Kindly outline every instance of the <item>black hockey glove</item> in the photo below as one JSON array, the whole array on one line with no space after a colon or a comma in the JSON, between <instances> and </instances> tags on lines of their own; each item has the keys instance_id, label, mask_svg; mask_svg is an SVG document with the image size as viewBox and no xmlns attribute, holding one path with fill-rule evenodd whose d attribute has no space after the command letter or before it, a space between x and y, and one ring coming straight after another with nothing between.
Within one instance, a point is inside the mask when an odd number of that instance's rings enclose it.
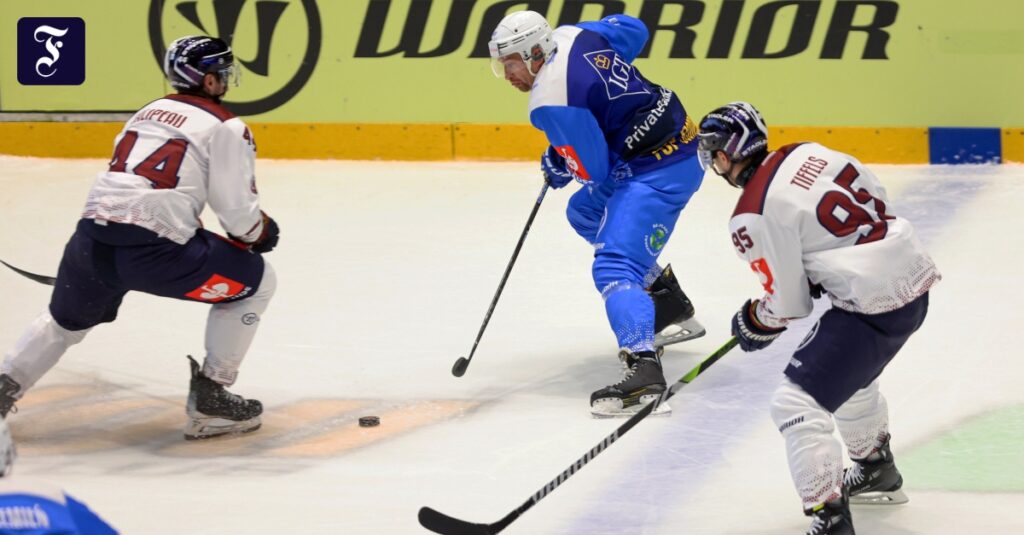
<instances>
[{"instance_id":1,"label":"black hockey glove","mask_svg":"<svg viewBox=\"0 0 1024 535\"><path fill-rule=\"evenodd\" d=\"M541 168L545 179L553 188L558 189L563 187L573 180L573 176L567 169L565 159L553 149L550 145L541 158Z\"/></svg>"},{"instance_id":2,"label":"black hockey glove","mask_svg":"<svg viewBox=\"0 0 1024 535\"><path fill-rule=\"evenodd\" d=\"M259 253L267 253L273 250L276 246L279 240L279 228L276 222L264 212L261 211L263 222L263 231L256 241L249 245L250 250Z\"/></svg>"},{"instance_id":3,"label":"black hockey glove","mask_svg":"<svg viewBox=\"0 0 1024 535\"><path fill-rule=\"evenodd\" d=\"M763 349L769 345L785 331L786 327L774 329L761 324L756 318L755 310L759 301L748 299L737 313L733 316L731 327L732 334L737 337L740 347L747 352Z\"/></svg>"},{"instance_id":4,"label":"black hockey glove","mask_svg":"<svg viewBox=\"0 0 1024 535\"><path fill-rule=\"evenodd\" d=\"M821 284L815 284L808 279L809 289L810 296L814 299L821 298L826 292L824 288Z\"/></svg>"}]
</instances>

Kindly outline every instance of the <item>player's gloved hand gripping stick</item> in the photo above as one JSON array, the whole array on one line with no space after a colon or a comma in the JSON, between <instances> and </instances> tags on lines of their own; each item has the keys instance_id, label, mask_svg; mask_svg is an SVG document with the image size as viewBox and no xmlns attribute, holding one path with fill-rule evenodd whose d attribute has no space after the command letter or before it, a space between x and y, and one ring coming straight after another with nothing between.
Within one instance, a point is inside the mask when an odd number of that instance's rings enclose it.
<instances>
[{"instance_id":1,"label":"player's gloved hand gripping stick","mask_svg":"<svg viewBox=\"0 0 1024 535\"><path fill-rule=\"evenodd\" d=\"M418 516L419 522L424 527L436 533L447 535L491 535L499 533L534 505L549 494L599 454L606 449L642 420L651 414L656 407L670 398L680 389L693 380L737 345L739 340L733 336L722 346L667 389L660 398L648 404L603 440L532 496L524 503L497 522L489 524L473 523L453 518L428 507L421 507Z\"/></svg>"},{"instance_id":2,"label":"player's gloved hand gripping stick","mask_svg":"<svg viewBox=\"0 0 1024 535\"><path fill-rule=\"evenodd\" d=\"M461 377L466 371L471 361L501 294L514 264L522 247L533 221L539 209L550 184L546 180L532 210L506 269L488 309L471 350L469 357L459 357L452 367L452 374L457 377Z\"/></svg>"}]
</instances>

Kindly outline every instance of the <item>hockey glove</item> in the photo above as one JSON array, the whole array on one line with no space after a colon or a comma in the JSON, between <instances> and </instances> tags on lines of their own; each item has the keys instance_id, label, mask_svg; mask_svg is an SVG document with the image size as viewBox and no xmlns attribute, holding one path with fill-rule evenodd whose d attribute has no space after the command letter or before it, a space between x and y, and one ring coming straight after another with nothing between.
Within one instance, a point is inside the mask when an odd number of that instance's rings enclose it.
<instances>
[{"instance_id":1,"label":"hockey glove","mask_svg":"<svg viewBox=\"0 0 1024 535\"><path fill-rule=\"evenodd\" d=\"M263 229L261 234L256 241L249 245L250 250L259 253L266 253L272 251L277 245L279 238L279 228L276 222L264 212L260 211L263 221Z\"/></svg>"},{"instance_id":2,"label":"hockey glove","mask_svg":"<svg viewBox=\"0 0 1024 535\"><path fill-rule=\"evenodd\" d=\"M545 179L551 187L558 189L563 187L573 180L573 176L567 169L565 159L553 149L550 145L541 158L541 168Z\"/></svg>"},{"instance_id":3,"label":"hockey glove","mask_svg":"<svg viewBox=\"0 0 1024 535\"><path fill-rule=\"evenodd\" d=\"M785 331L786 327L775 329L765 326L756 319L756 308L759 301L748 299L737 313L733 316L731 327L732 334L738 338L739 344L743 351L749 352L763 349L769 345Z\"/></svg>"}]
</instances>

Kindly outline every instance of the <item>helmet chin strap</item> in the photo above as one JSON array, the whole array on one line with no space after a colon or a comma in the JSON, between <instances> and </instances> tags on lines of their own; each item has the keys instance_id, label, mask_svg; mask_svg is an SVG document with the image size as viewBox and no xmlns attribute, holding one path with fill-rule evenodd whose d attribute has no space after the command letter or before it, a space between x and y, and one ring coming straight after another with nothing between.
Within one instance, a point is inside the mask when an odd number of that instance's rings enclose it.
<instances>
[{"instance_id":1,"label":"helmet chin strap","mask_svg":"<svg viewBox=\"0 0 1024 535\"><path fill-rule=\"evenodd\" d=\"M543 67L544 62L546 62L549 56L544 54L542 50L539 53L524 59L527 67L527 69L531 76L536 77L540 70L540 68L534 73L533 66L534 61L541 61L541 67Z\"/></svg>"},{"instance_id":2,"label":"helmet chin strap","mask_svg":"<svg viewBox=\"0 0 1024 535\"><path fill-rule=\"evenodd\" d=\"M741 188L745 186L753 176L755 172L767 155L767 152L760 152L750 158L750 160L746 167L736 176L736 186Z\"/></svg>"}]
</instances>

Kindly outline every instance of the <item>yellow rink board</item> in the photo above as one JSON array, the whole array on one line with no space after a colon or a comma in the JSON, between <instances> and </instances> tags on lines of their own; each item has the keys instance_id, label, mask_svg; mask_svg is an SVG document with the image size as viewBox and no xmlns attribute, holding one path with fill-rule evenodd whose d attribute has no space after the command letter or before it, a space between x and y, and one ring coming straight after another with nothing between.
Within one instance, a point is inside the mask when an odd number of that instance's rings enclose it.
<instances>
[{"instance_id":1,"label":"yellow rink board","mask_svg":"<svg viewBox=\"0 0 1024 535\"><path fill-rule=\"evenodd\" d=\"M529 125L477 124L461 123L391 124L279 123L256 123L251 125L257 141L259 158L429 161L460 160L489 161L538 159L546 144L544 134ZM815 141L870 163L920 164L929 162L928 127L801 127L779 126L769 128L772 147L803 141ZM124 123L116 122L2 122L0 126L0 154L46 157L109 157L112 151L113 141ZM1005 128L1002 132L1003 157L1005 161L1024 162L1024 128Z\"/></svg>"}]
</instances>

